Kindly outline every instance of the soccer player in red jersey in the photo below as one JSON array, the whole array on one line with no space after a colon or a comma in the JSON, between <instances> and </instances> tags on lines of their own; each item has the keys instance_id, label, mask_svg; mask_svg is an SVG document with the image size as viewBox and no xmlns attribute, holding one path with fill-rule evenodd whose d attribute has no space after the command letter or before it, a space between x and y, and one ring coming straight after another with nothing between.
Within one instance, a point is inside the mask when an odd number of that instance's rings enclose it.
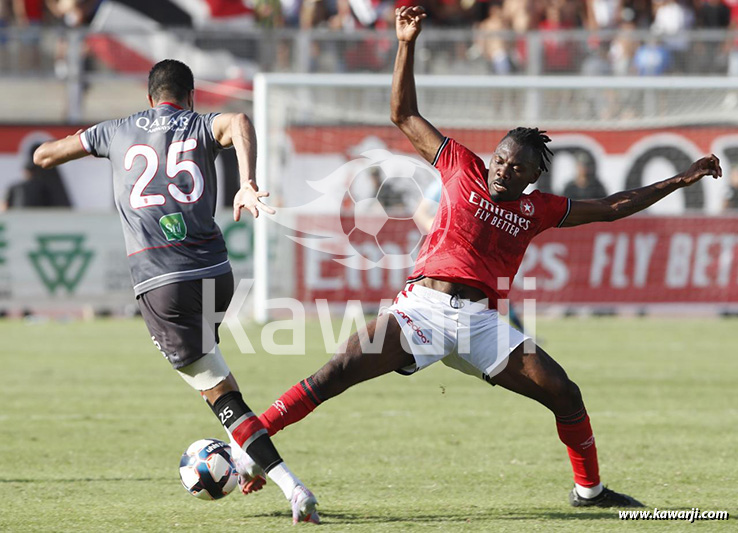
<instances>
[{"instance_id":1,"label":"soccer player in red jersey","mask_svg":"<svg viewBox=\"0 0 738 533\"><path fill-rule=\"evenodd\" d=\"M421 7L402 7L396 10L396 30L399 43L393 78L391 101L391 118L420 154L440 171L444 190L436 217L407 284L390 308L347 340L331 360L311 376L291 388L259 417L270 435L303 418L320 404L358 383L394 371L410 374L440 360L446 365L532 399L544 405L554 414L558 435L567 448L576 483L568 497L572 506L635 507L643 505L632 497L605 488L600 481L595 440L580 390L557 362L520 332L497 318L496 303L505 298L531 239L551 227L570 227L592 222L612 221L637 213L677 190L691 185L707 175L717 178L723 173L714 154L694 162L685 172L649 186L617 193L599 200L573 200L542 192L523 193L546 170L550 155L546 133L533 128L517 128L509 132L496 147L488 169L479 157L452 139L447 138L418 113L413 71L414 43L421 30L421 21L426 15ZM367 345L369 339L382 347L379 351Z\"/></svg>"}]
</instances>

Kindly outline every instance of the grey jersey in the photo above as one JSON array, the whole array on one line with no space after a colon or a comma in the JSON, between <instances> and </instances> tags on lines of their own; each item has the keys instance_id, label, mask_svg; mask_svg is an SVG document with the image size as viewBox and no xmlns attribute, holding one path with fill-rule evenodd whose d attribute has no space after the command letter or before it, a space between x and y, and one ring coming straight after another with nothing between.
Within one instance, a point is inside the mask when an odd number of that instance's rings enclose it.
<instances>
[{"instance_id":1,"label":"grey jersey","mask_svg":"<svg viewBox=\"0 0 738 533\"><path fill-rule=\"evenodd\" d=\"M166 103L126 118L103 122L83 132L81 138L84 148L94 156L107 158L112 162L115 203L121 217L135 294L139 295L150 290L170 283L216 276L230 271L225 241L214 219L217 191L215 158L221 147L214 137L212 127L216 114L203 115Z\"/></svg>"}]
</instances>

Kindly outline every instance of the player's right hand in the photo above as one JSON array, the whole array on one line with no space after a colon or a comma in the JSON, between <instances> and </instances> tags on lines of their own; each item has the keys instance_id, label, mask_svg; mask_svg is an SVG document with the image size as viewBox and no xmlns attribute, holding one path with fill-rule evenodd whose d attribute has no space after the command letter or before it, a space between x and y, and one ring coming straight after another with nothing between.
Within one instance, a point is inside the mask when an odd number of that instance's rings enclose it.
<instances>
[{"instance_id":1,"label":"player's right hand","mask_svg":"<svg viewBox=\"0 0 738 533\"><path fill-rule=\"evenodd\" d=\"M399 41L414 41L421 32L421 22L427 15L424 8L419 6L408 6L395 9L396 21L396 33Z\"/></svg>"},{"instance_id":2,"label":"player's right hand","mask_svg":"<svg viewBox=\"0 0 738 533\"><path fill-rule=\"evenodd\" d=\"M243 184L234 197L234 208L233 215L235 221L239 221L241 216L241 210L245 208L250 211L254 218L258 218L260 211L264 211L269 214L275 214L275 210L262 202L261 199L269 196L269 193L265 191L259 191L255 184Z\"/></svg>"}]
</instances>

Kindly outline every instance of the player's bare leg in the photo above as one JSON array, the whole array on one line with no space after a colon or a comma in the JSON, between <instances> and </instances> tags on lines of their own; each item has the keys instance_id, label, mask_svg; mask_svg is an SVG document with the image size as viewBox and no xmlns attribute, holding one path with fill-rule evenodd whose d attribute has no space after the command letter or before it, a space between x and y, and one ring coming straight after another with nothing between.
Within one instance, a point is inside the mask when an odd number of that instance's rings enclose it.
<instances>
[{"instance_id":1,"label":"player's bare leg","mask_svg":"<svg viewBox=\"0 0 738 533\"><path fill-rule=\"evenodd\" d=\"M321 396L325 400L336 396L355 384L377 377L414 364L415 360L411 354L405 351L402 345L403 333L394 316L387 312L369 323L366 328L366 334L370 341L374 341L376 335L385 334L384 343L380 353L364 353L358 332L351 336L348 340L331 359L312 376Z\"/></svg>"},{"instance_id":2,"label":"player's bare leg","mask_svg":"<svg viewBox=\"0 0 738 533\"><path fill-rule=\"evenodd\" d=\"M414 357L402 348L402 330L394 317L387 313L370 322L364 330L353 334L331 359L314 374L293 387L284 394L268 409L259 418L271 437L286 426L301 420L323 402L340 394L353 385L414 364ZM361 335L372 342L381 339L381 335L385 335L380 351L369 349L365 352L361 342Z\"/></svg>"},{"instance_id":3,"label":"player's bare leg","mask_svg":"<svg viewBox=\"0 0 738 533\"><path fill-rule=\"evenodd\" d=\"M641 503L626 495L617 493L604 487L600 481L595 440L579 387L571 381L562 367L542 349L537 346L534 353L525 353L524 345L520 345L511 354L506 368L491 379L492 383L537 401L552 411L556 418L557 431L562 442L566 445L574 473L575 487L570 495L570 503L575 506L624 507L641 507Z\"/></svg>"}]
</instances>

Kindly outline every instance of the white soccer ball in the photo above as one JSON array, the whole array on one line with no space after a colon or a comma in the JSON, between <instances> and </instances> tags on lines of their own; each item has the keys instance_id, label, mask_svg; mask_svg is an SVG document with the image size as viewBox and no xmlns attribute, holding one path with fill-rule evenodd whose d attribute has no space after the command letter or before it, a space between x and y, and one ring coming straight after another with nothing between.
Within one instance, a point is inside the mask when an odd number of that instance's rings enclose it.
<instances>
[{"instance_id":1,"label":"white soccer ball","mask_svg":"<svg viewBox=\"0 0 738 533\"><path fill-rule=\"evenodd\" d=\"M214 439L201 439L191 444L181 457L179 471L182 484L188 492L199 499L210 500L219 499L229 494L238 484L237 472L232 459L230 446L222 441Z\"/></svg>"}]
</instances>

